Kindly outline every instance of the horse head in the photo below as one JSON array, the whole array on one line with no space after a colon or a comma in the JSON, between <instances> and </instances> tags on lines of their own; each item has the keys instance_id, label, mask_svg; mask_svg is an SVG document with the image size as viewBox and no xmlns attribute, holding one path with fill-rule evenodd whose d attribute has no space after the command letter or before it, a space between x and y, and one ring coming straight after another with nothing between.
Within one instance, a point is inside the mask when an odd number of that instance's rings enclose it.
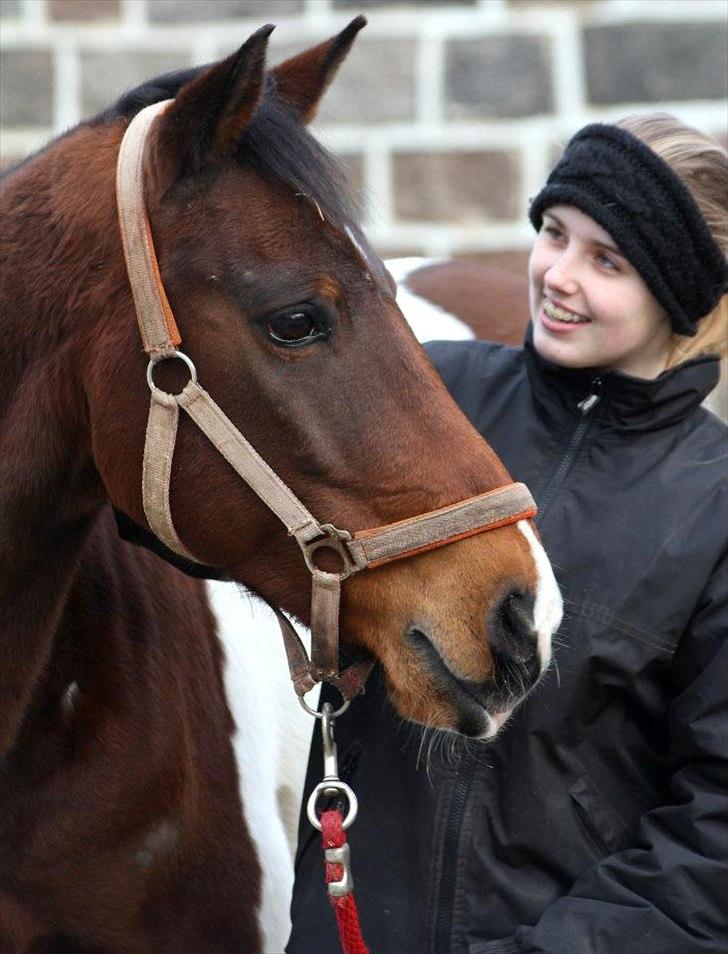
<instances>
[{"instance_id":1,"label":"horse head","mask_svg":"<svg viewBox=\"0 0 728 954\"><path fill-rule=\"evenodd\" d=\"M240 432L319 520L353 531L377 527L437 509L510 483L504 466L455 405L398 311L392 280L362 234L336 167L305 128L364 20L358 17L341 34L266 72L264 58L270 26L257 31L233 56L194 73L152 124L143 167L147 209L161 277L174 316L201 381ZM523 520L357 574L343 584L341 619L344 638L382 663L393 702L403 717L474 736L491 736L549 663L551 634L560 621L561 603L550 567L529 520ZM181 419L172 470L169 505L180 540L198 560L247 585L269 601L309 621L310 577L301 553L266 506L241 480L191 421ZM146 526L140 480L149 394L120 242L116 243L92 333L84 343L82 369L95 465L112 504ZM88 128L87 156L95 143L100 158L115 154L130 117L122 112ZM156 385L174 393L184 386L187 374L179 362L162 362L153 370Z\"/></svg>"}]
</instances>

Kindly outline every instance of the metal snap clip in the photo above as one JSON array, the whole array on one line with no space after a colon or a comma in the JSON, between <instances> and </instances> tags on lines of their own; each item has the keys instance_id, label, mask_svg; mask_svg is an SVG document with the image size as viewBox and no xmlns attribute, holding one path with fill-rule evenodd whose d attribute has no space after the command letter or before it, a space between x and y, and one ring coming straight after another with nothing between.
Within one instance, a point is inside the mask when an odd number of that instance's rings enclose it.
<instances>
[{"instance_id":1,"label":"metal snap clip","mask_svg":"<svg viewBox=\"0 0 728 954\"><path fill-rule=\"evenodd\" d=\"M358 814L358 800L349 785L339 779L338 773L337 750L333 732L334 715L332 706L328 702L323 705L321 716L321 724L324 764L324 777L322 782L318 783L309 797L307 805L307 814L311 823L317 830L321 831L321 824L316 813L316 806L319 796L324 795L330 797L337 794L343 795L348 800L348 808L347 813L342 823L342 827L346 829L352 824Z\"/></svg>"}]
</instances>

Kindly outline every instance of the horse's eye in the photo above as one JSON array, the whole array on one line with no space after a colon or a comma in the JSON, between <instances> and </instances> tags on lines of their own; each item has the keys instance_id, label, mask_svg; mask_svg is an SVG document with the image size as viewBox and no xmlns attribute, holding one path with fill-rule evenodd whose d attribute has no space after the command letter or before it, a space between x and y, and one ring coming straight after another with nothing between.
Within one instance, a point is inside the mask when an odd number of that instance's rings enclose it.
<instances>
[{"instance_id":1,"label":"horse's eye","mask_svg":"<svg viewBox=\"0 0 728 954\"><path fill-rule=\"evenodd\" d=\"M308 304L304 304L291 309L275 313L266 320L266 331L269 337L277 344L293 347L306 345L316 340L327 336L329 332L327 321L318 309Z\"/></svg>"}]
</instances>

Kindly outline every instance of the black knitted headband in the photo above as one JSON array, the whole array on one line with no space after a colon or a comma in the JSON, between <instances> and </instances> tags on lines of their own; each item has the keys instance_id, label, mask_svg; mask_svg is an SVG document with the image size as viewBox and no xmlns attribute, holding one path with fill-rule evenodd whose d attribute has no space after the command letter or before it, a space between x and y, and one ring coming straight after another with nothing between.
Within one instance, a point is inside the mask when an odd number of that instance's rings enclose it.
<instances>
[{"instance_id":1,"label":"black knitted headband","mask_svg":"<svg viewBox=\"0 0 728 954\"><path fill-rule=\"evenodd\" d=\"M638 272L666 312L675 331L688 337L696 334L698 321L712 310L728 287L728 262L713 238L696 202L680 178L656 153L630 132L613 125L590 124L572 138L541 191L530 204L529 216L535 228L540 229L544 210L556 204L573 205L591 217L608 232L621 251Z\"/></svg>"}]
</instances>

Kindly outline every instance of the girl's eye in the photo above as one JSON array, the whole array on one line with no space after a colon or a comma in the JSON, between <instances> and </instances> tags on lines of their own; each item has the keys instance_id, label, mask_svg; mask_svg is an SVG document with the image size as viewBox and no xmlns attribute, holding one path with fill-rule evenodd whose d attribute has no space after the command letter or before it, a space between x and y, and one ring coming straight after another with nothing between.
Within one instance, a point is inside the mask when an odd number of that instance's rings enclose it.
<instances>
[{"instance_id":1,"label":"girl's eye","mask_svg":"<svg viewBox=\"0 0 728 954\"><path fill-rule=\"evenodd\" d=\"M301 347L319 339L327 337L330 331L326 317L321 310L310 304L305 304L273 314L266 319L265 326L268 337L277 344L288 347Z\"/></svg>"},{"instance_id":2,"label":"girl's eye","mask_svg":"<svg viewBox=\"0 0 728 954\"><path fill-rule=\"evenodd\" d=\"M597 261L599 265L607 270L614 271L618 270L617 264L607 255L603 253L597 253Z\"/></svg>"},{"instance_id":3,"label":"girl's eye","mask_svg":"<svg viewBox=\"0 0 728 954\"><path fill-rule=\"evenodd\" d=\"M551 237L555 239L561 238L562 234L560 229L554 225L550 224L545 224L541 230Z\"/></svg>"}]
</instances>

